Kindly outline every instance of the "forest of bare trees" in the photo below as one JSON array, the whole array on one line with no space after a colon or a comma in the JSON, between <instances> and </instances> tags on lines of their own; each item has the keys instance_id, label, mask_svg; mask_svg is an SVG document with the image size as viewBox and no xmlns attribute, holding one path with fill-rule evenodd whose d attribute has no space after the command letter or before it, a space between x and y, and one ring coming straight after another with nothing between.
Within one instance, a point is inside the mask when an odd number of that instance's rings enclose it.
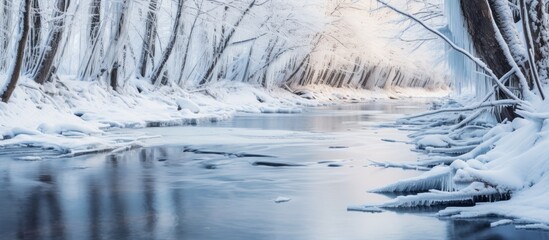
<instances>
[{"instance_id":1,"label":"forest of bare trees","mask_svg":"<svg viewBox=\"0 0 549 240\"><path fill-rule=\"evenodd\" d=\"M433 77L400 67L374 61L364 56L365 52L344 53L338 54L339 49L353 49L356 45L350 45L343 40L352 30L329 26L341 21L342 11L356 7L352 1L333 1L330 5L323 1L297 2L282 0L217 1L209 0L179 0L161 1L157 0L117 1L85 0L33 0L27 1L3 0L0 7L2 32L0 45L0 68L6 79L2 88L2 101L8 102L21 77L43 84L66 78L83 81L95 81L115 91L133 81L142 81L156 86L167 85L189 88L201 87L217 81L239 81L268 88L282 86L288 89L310 84L325 84L338 87L351 87L366 88L398 86L424 87L436 82Z\"/></svg>"}]
</instances>

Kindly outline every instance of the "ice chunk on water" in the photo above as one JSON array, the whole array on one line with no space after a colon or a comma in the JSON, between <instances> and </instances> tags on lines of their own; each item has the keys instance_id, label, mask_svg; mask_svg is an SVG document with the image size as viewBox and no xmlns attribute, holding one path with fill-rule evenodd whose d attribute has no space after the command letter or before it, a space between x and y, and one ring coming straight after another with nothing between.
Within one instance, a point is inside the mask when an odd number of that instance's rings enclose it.
<instances>
[{"instance_id":1,"label":"ice chunk on water","mask_svg":"<svg viewBox=\"0 0 549 240\"><path fill-rule=\"evenodd\" d=\"M16 158L19 160L28 161L37 161L42 160L42 157L38 156L24 156Z\"/></svg>"},{"instance_id":2,"label":"ice chunk on water","mask_svg":"<svg viewBox=\"0 0 549 240\"><path fill-rule=\"evenodd\" d=\"M514 221L510 219L504 219L494 222L493 221L490 225L490 227L495 227L505 225L511 224Z\"/></svg>"},{"instance_id":3,"label":"ice chunk on water","mask_svg":"<svg viewBox=\"0 0 549 240\"><path fill-rule=\"evenodd\" d=\"M283 203L291 201L291 198L286 197L282 197L281 196L277 197L274 201L276 203Z\"/></svg>"},{"instance_id":4,"label":"ice chunk on water","mask_svg":"<svg viewBox=\"0 0 549 240\"><path fill-rule=\"evenodd\" d=\"M517 229L537 230L542 230L549 231L549 226L545 224L537 223L533 224L529 224L516 226Z\"/></svg>"},{"instance_id":5,"label":"ice chunk on water","mask_svg":"<svg viewBox=\"0 0 549 240\"><path fill-rule=\"evenodd\" d=\"M355 211L364 212L375 213L379 213L383 212L383 209L380 208L375 206L351 206L346 209L349 211Z\"/></svg>"}]
</instances>

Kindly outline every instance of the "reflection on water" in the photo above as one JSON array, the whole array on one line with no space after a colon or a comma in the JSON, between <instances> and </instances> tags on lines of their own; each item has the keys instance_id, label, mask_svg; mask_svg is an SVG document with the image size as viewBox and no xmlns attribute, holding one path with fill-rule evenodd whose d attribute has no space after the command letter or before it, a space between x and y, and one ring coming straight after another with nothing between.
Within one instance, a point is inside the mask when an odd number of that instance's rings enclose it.
<instances>
[{"instance_id":1,"label":"reflection on water","mask_svg":"<svg viewBox=\"0 0 549 240\"><path fill-rule=\"evenodd\" d=\"M215 126L245 128L268 129L276 129L296 131L327 132L352 130L358 127L365 127L356 124L378 124L381 122L389 122L395 119L395 114L403 114L416 113L421 109L425 109L429 107L422 103L417 107L402 107L395 104L380 103L378 104L355 104L340 106L329 106L316 108L307 110L306 114L270 114L259 121L256 114L244 114L239 116L233 121L227 121L210 124Z\"/></svg>"},{"instance_id":2,"label":"reflection on water","mask_svg":"<svg viewBox=\"0 0 549 240\"><path fill-rule=\"evenodd\" d=\"M69 159L55 159L32 162L14 160L5 154L0 156L0 239L408 239L412 238L429 239L540 239L549 237L548 232L517 230L512 226L490 228L489 223L497 219L458 220L451 221L434 218L432 210L371 214L345 211L348 205L386 200L387 196L366 193L365 190L418 174L414 171L365 167L369 160L412 161L417 157L406 144L382 142L380 138L405 139L405 133L392 129L375 127L380 123L390 121L401 114L415 112L422 109L401 108L396 104L369 104L315 109L296 115L242 115L230 121L199 127L165 128L141 130L166 136L161 141L174 144L133 150L122 154L85 156ZM278 197L289 197L291 201L277 204L273 201Z\"/></svg>"}]
</instances>

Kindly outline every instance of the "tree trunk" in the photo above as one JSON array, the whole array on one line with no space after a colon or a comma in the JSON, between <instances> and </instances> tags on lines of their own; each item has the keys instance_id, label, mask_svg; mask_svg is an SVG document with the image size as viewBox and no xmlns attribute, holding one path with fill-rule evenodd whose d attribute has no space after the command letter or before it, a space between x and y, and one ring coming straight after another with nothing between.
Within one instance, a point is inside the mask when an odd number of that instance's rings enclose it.
<instances>
[{"instance_id":1,"label":"tree trunk","mask_svg":"<svg viewBox=\"0 0 549 240\"><path fill-rule=\"evenodd\" d=\"M525 0L526 9L528 13L530 21L530 27L532 35L534 58L536 63L539 76L541 80L547 82L549 77L549 18L548 14L544 11L544 7L547 3L546 0Z\"/></svg>"},{"instance_id":2,"label":"tree trunk","mask_svg":"<svg viewBox=\"0 0 549 240\"><path fill-rule=\"evenodd\" d=\"M535 52L535 47L533 41L532 34L532 30L531 28L535 20L531 20L527 7L524 0L519 0L520 8L520 14L522 21L524 39L526 40L526 49L527 65L530 75L530 84L529 88L533 90L534 83L536 87L542 100L546 98L543 90L541 84L539 77L538 65L536 60L534 50Z\"/></svg>"},{"instance_id":3,"label":"tree trunk","mask_svg":"<svg viewBox=\"0 0 549 240\"><path fill-rule=\"evenodd\" d=\"M184 71L185 70L188 57L189 50L192 40L194 32L200 13L201 10L202 12L203 0L197 8L196 15L193 21L193 23L190 29L189 35L185 45L184 54L180 69L180 74L178 78L178 83L180 86L183 81L183 77Z\"/></svg>"},{"instance_id":4,"label":"tree trunk","mask_svg":"<svg viewBox=\"0 0 549 240\"><path fill-rule=\"evenodd\" d=\"M526 90L530 90L533 85L534 74L531 71L530 63L526 52L526 48L523 42L520 38L520 36L515 24L511 9L510 9L508 0L488 0L496 24L501 34L507 45L502 47L507 47L512 58L513 59L505 58L509 61L514 61L518 66L528 85ZM526 32L526 29L522 30Z\"/></svg>"},{"instance_id":5,"label":"tree trunk","mask_svg":"<svg viewBox=\"0 0 549 240\"><path fill-rule=\"evenodd\" d=\"M85 57L79 70L79 79L86 79L90 77L96 69L97 59L101 56L102 52L102 42L100 38L101 18L101 0L92 0L90 4L90 10L89 31L88 48L86 51Z\"/></svg>"},{"instance_id":6,"label":"tree trunk","mask_svg":"<svg viewBox=\"0 0 549 240\"><path fill-rule=\"evenodd\" d=\"M255 4L256 0L252 0L248 6L240 16L238 20L226 36L223 36L221 43L216 47L214 47L214 56L212 62L208 68L207 67L206 73L202 79L199 84L202 85L211 80L214 71L220 59L231 40L231 39L239 25L244 18Z\"/></svg>"},{"instance_id":7,"label":"tree trunk","mask_svg":"<svg viewBox=\"0 0 549 240\"><path fill-rule=\"evenodd\" d=\"M267 53L264 58L267 65L270 62L273 55L273 52L278 43L279 39L279 37L278 37L274 40L274 44L272 38L269 42L267 49ZM268 86L267 79L268 67L266 67L265 70L262 75L260 80L260 84L265 88L269 87Z\"/></svg>"},{"instance_id":8,"label":"tree trunk","mask_svg":"<svg viewBox=\"0 0 549 240\"><path fill-rule=\"evenodd\" d=\"M7 103L16 87L20 74L22 68L25 49L27 38L29 33L30 11L31 0L26 0L20 4L22 4L20 12L19 28L19 32L18 43L16 51L17 54L10 73L8 75L9 80L7 84L6 88L2 95L2 101Z\"/></svg>"},{"instance_id":9,"label":"tree trunk","mask_svg":"<svg viewBox=\"0 0 549 240\"><path fill-rule=\"evenodd\" d=\"M137 68L141 77L145 77L147 69L147 64L149 57L153 60L154 54L154 48L157 19L157 0L150 0L147 16L145 29L145 33L143 37L143 45L140 57Z\"/></svg>"},{"instance_id":10,"label":"tree trunk","mask_svg":"<svg viewBox=\"0 0 549 240\"><path fill-rule=\"evenodd\" d=\"M42 24L41 20L39 0L32 0L32 6L31 10L32 13L30 19L32 26L30 29L30 37L28 41L28 45L27 49L28 55L26 59L25 72L30 73L36 66L36 59L39 59L40 55L41 33Z\"/></svg>"},{"instance_id":11,"label":"tree trunk","mask_svg":"<svg viewBox=\"0 0 549 240\"><path fill-rule=\"evenodd\" d=\"M116 24L114 35L109 48L109 54L111 54L109 59L111 64L109 67L108 77L109 75L109 84L113 90L117 91L118 81L118 74L120 65L118 61L118 54L121 47L122 34L125 29L126 15L127 15L128 5L129 0L125 0L121 3L122 9L121 7L120 15Z\"/></svg>"},{"instance_id":12,"label":"tree trunk","mask_svg":"<svg viewBox=\"0 0 549 240\"><path fill-rule=\"evenodd\" d=\"M100 58L102 54L102 44L100 33L99 31L101 27L101 0L91 0L90 7L89 33L88 40L88 49L86 49L84 57L78 70L78 77L81 79L87 79L91 77L96 69L96 68L100 68L98 58Z\"/></svg>"},{"instance_id":13,"label":"tree trunk","mask_svg":"<svg viewBox=\"0 0 549 240\"><path fill-rule=\"evenodd\" d=\"M474 48L477 54L488 66L494 73L497 77L501 77L511 69L511 65L507 62L503 51L496 38L496 33L492 23L493 17L492 19L490 8L486 1L482 0L478 1L461 0L461 6L467 24L467 28L474 44Z\"/></svg>"},{"instance_id":14,"label":"tree trunk","mask_svg":"<svg viewBox=\"0 0 549 240\"><path fill-rule=\"evenodd\" d=\"M487 0L474 1L468 0L461 0L461 5L465 20L467 24L467 28L474 44L474 48L478 57L482 59L498 78L499 78L506 74L511 69L511 65L507 60L505 54L496 37L496 32L497 30L492 23L494 20ZM498 120L502 121L505 119L511 120L517 117L514 107L500 107L495 109L495 115ZM505 99L507 98L501 90L496 91L496 99Z\"/></svg>"},{"instance_id":15,"label":"tree trunk","mask_svg":"<svg viewBox=\"0 0 549 240\"><path fill-rule=\"evenodd\" d=\"M52 31L51 31L43 53L37 69L33 77L37 83L42 84L49 79L54 63L55 57L60 45L62 35L64 26L64 14L70 3L70 1L62 0L57 0L56 7L54 15L54 22Z\"/></svg>"},{"instance_id":16,"label":"tree trunk","mask_svg":"<svg viewBox=\"0 0 549 240\"><path fill-rule=\"evenodd\" d=\"M2 16L1 21L2 21L0 37L0 50L3 52L2 57L0 57L1 60L0 65L0 70L5 70L8 66L7 52L9 51L9 43L11 28L11 17L12 11L9 4L8 0L3 0L2 3L3 4L2 9Z\"/></svg>"},{"instance_id":17,"label":"tree trunk","mask_svg":"<svg viewBox=\"0 0 549 240\"><path fill-rule=\"evenodd\" d=\"M99 36L99 32L101 20L101 0L92 0L90 7L90 23L89 42L90 46L93 46L97 40Z\"/></svg>"},{"instance_id":18,"label":"tree trunk","mask_svg":"<svg viewBox=\"0 0 549 240\"><path fill-rule=\"evenodd\" d=\"M168 60L175 45L177 38L179 26L180 25L183 6L183 1L185 0L178 0L177 12L176 15L175 22L173 27L171 36L167 46L163 53L163 54L159 62L151 74L151 82L155 85L165 65Z\"/></svg>"},{"instance_id":19,"label":"tree trunk","mask_svg":"<svg viewBox=\"0 0 549 240\"><path fill-rule=\"evenodd\" d=\"M248 52L248 55L245 67L241 81L242 82L248 82L250 62L252 57L253 49L254 49L255 41L251 44L251 45Z\"/></svg>"}]
</instances>

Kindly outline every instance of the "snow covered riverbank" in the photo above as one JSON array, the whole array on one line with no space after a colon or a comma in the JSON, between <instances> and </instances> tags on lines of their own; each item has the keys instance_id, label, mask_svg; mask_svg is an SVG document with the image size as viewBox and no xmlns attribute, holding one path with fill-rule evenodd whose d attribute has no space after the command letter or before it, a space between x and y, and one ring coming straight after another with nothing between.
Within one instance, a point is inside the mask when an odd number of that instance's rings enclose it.
<instances>
[{"instance_id":1,"label":"snow covered riverbank","mask_svg":"<svg viewBox=\"0 0 549 240\"><path fill-rule=\"evenodd\" d=\"M196 90L187 90L171 86L155 86L139 81L130 81L116 92L97 82L87 82L67 80L58 81L41 86L26 78L15 92L10 104L0 103L0 147L17 146L29 146L46 148L77 155L97 151L105 151L122 150L137 144L141 136L114 136L107 132L112 129L123 128L137 128L161 126L192 125L202 122L221 121L230 118L237 112L258 113L288 113L301 112L302 108L346 102L361 102L379 99L416 97L440 97L449 94L444 90L433 91L418 89L387 89L364 90L318 86L313 86L295 91L298 95L279 88L268 90L242 83L230 82L218 82Z\"/></svg>"},{"instance_id":2,"label":"snow covered riverbank","mask_svg":"<svg viewBox=\"0 0 549 240\"><path fill-rule=\"evenodd\" d=\"M432 168L421 176L398 181L392 184L376 188L371 192L386 193L398 193L398 197L382 203L348 208L354 210L370 212L374 210L442 206L447 208L438 212L437 217L454 219L488 217L501 217L521 229L549 229L549 160L549 124L547 117L546 102L541 101L528 106L532 109L517 111L523 116L510 121L498 123L485 111L475 108L465 111L455 111L461 109L457 103L450 104L448 112L441 110L402 119L398 122L416 131L410 135L417 151L425 153L425 158L407 168ZM493 226L499 226L499 222L494 222Z\"/></svg>"}]
</instances>

